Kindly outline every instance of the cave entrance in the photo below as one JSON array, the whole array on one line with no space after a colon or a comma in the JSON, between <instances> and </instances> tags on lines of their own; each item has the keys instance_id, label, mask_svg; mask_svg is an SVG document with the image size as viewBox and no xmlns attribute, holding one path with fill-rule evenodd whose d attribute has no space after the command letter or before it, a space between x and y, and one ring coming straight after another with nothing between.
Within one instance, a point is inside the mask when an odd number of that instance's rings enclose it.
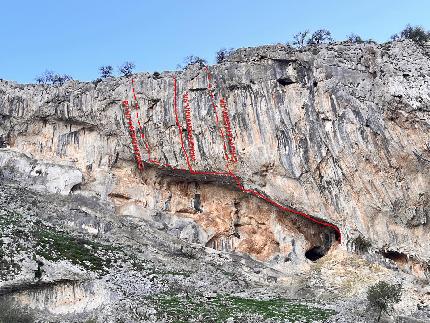
<instances>
[{"instance_id":1,"label":"cave entrance","mask_svg":"<svg viewBox=\"0 0 430 323\"><path fill-rule=\"evenodd\" d=\"M313 261L315 261L323 257L327 253L327 249L322 246L314 246L306 251L305 253L305 257L310 260Z\"/></svg>"},{"instance_id":2,"label":"cave entrance","mask_svg":"<svg viewBox=\"0 0 430 323\"><path fill-rule=\"evenodd\" d=\"M388 250L388 251L381 252L382 256L393 261L397 264L400 265L404 265L408 263L408 259L407 255L396 251L392 251Z\"/></svg>"}]
</instances>

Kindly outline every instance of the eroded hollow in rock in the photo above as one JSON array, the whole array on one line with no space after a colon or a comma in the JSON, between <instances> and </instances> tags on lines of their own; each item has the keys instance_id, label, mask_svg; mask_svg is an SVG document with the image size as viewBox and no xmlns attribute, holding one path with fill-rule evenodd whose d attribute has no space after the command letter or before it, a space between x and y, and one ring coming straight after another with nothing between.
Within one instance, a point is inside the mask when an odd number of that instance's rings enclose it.
<instances>
[{"instance_id":1,"label":"eroded hollow in rock","mask_svg":"<svg viewBox=\"0 0 430 323\"><path fill-rule=\"evenodd\" d=\"M74 193L81 190L82 189L81 184L82 183L77 183L79 184L76 184L72 187L70 192L73 193Z\"/></svg>"},{"instance_id":2,"label":"eroded hollow in rock","mask_svg":"<svg viewBox=\"0 0 430 323\"><path fill-rule=\"evenodd\" d=\"M150 198L138 201L119 199L120 194L128 194L121 191L111 192L109 196L114 199L120 214L145 214L145 208L159 209L163 215L162 219L153 219L158 222L162 221L162 227L167 231L179 237L193 237L187 240L224 252L236 252L249 255L259 261L270 262L276 265L286 263L282 260L288 257L289 263L294 264L306 259L305 252L318 245L320 249L313 252L317 255L310 255L311 259L319 259L333 246L337 238L335 229L324 226L298 214L280 209L264 199L242 191L231 177L225 176L190 174L167 169L160 169L147 165L143 181L138 184L136 191L141 190L146 192L148 197L156 196L157 199Z\"/></svg>"},{"instance_id":3,"label":"eroded hollow in rock","mask_svg":"<svg viewBox=\"0 0 430 323\"><path fill-rule=\"evenodd\" d=\"M277 82L283 86L285 86L296 83L296 82L289 78L281 78L277 79Z\"/></svg>"},{"instance_id":4,"label":"eroded hollow in rock","mask_svg":"<svg viewBox=\"0 0 430 323\"><path fill-rule=\"evenodd\" d=\"M196 193L194 197L193 205L195 210L198 212L203 212L203 210L201 206L201 195L198 193Z\"/></svg>"},{"instance_id":5,"label":"eroded hollow in rock","mask_svg":"<svg viewBox=\"0 0 430 323\"><path fill-rule=\"evenodd\" d=\"M386 252L381 252L382 256L391 260L400 265L403 265L407 263L408 262L408 258L407 255L396 251L384 251Z\"/></svg>"},{"instance_id":6,"label":"eroded hollow in rock","mask_svg":"<svg viewBox=\"0 0 430 323\"><path fill-rule=\"evenodd\" d=\"M310 260L313 261L315 261L321 258L327 253L327 249L321 246L313 246L312 248L308 249L305 253L305 257Z\"/></svg>"}]
</instances>

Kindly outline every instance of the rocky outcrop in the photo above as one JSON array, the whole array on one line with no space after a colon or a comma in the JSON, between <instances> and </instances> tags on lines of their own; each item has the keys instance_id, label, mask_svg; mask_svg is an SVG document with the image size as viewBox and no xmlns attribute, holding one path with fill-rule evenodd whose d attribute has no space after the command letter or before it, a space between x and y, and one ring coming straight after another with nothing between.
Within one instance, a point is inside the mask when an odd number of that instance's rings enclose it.
<instances>
[{"instance_id":1,"label":"rocky outcrop","mask_svg":"<svg viewBox=\"0 0 430 323\"><path fill-rule=\"evenodd\" d=\"M429 58L424 49L406 41L381 45L342 43L309 48L299 51L283 46L271 46L237 50L223 63L209 68L213 97L208 89L208 75L205 69L196 65L175 73L166 72L160 75L138 74L133 78L142 132L138 126L133 105L132 114L142 161L150 160L141 133L145 135L153 159L160 163L188 169L174 112L174 77L176 81L179 122L183 133L189 131L181 96L188 92L195 152L194 170L226 172L225 152L213 108L212 99L219 105L218 117L222 126L224 122L220 100L225 99L231 126L231 141L226 140L229 150L233 143L238 161L227 164L229 169L242 179L244 187L260 192L281 204L334 224L341 229L343 246L358 236L368 239L375 249L388 249L416 257L424 261L430 260L428 215L430 207L430 137L429 133L430 79ZM2 81L0 85L0 133L6 145L37 158L76 167L84 176L82 190L106 199L113 198L119 213L143 214L153 210L193 219L200 229L186 227L188 231L197 230L197 238L211 246L248 252L258 259L269 260L278 255L286 258L298 241L301 256L316 244L304 232L314 230L311 222L299 223L300 230L289 222L296 221L291 217L281 218L277 210L253 200L236 219L235 203L244 197L230 189L219 191L217 186L235 184L209 178L209 183L202 183L202 193L195 186L203 180L181 176L179 182L192 184L170 184L166 177L177 178L177 172L167 168L154 175L156 167L148 167L141 173L136 170L128 127L122 104L123 99L134 103L131 78L119 78L90 83L70 82L63 86L23 85ZM320 230L314 234L319 246L333 239ZM239 222L239 240L229 228ZM193 206L199 193L203 212ZM185 150L191 148L185 134ZM247 245L257 245L257 251L251 251ZM183 233L187 238L195 234ZM214 205L224 205L221 210Z\"/></svg>"},{"instance_id":2,"label":"rocky outcrop","mask_svg":"<svg viewBox=\"0 0 430 323\"><path fill-rule=\"evenodd\" d=\"M18 181L27 187L36 191L52 193L58 193L64 195L68 195L71 191L82 183L82 173L77 169L69 166L65 166L36 160L24 154L4 148L0 150L0 179Z\"/></svg>"}]
</instances>

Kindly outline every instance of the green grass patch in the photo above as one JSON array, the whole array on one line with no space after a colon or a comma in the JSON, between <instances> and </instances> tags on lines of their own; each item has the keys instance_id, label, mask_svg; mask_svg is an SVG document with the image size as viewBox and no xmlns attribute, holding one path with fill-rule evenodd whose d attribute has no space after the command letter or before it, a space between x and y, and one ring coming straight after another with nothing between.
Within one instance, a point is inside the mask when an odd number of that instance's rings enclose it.
<instances>
[{"instance_id":1,"label":"green grass patch","mask_svg":"<svg viewBox=\"0 0 430 323\"><path fill-rule=\"evenodd\" d=\"M87 269L95 271L103 271L106 266L110 266L112 259L107 254L111 249L107 246L69 235L68 234L51 230L45 228L35 231L35 236L37 240L37 245L36 249L38 254L48 260L54 261L63 260L68 260L77 265L80 265Z\"/></svg>"},{"instance_id":2,"label":"green grass patch","mask_svg":"<svg viewBox=\"0 0 430 323\"><path fill-rule=\"evenodd\" d=\"M35 260L38 255L51 261L67 260L88 270L97 271L105 274L110 266L121 257L125 256L112 246L99 243L84 239L43 223L43 222L36 218L25 218L21 214L7 210L0 210L0 277L4 279L17 273L20 269L19 262L21 260L16 258L20 251L33 256Z\"/></svg>"},{"instance_id":3,"label":"green grass patch","mask_svg":"<svg viewBox=\"0 0 430 323\"><path fill-rule=\"evenodd\" d=\"M151 303L157 311L159 318L163 318L173 322L187 322L191 320L214 322L224 322L230 317L238 321L250 319L279 321L296 322L311 322L327 320L335 311L298 303L290 300L282 299L270 299L264 300L252 299L229 296L219 296L207 299L200 296L161 294L154 298L151 298Z\"/></svg>"}]
</instances>

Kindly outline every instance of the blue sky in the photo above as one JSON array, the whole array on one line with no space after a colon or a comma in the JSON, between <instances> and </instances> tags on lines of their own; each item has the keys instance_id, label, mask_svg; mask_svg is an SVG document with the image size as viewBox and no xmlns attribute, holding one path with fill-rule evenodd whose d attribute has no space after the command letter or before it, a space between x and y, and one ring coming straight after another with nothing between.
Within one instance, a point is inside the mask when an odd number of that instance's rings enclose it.
<instances>
[{"instance_id":1,"label":"blue sky","mask_svg":"<svg viewBox=\"0 0 430 323\"><path fill-rule=\"evenodd\" d=\"M371 38L381 42L388 40L391 35L401 30L408 23L430 29L430 1L426 0L327 0L321 1L313 0L219 0L215 1L195 0L125 0L119 1L103 0L21 0L1 0L0 15L0 78L22 82L33 82L36 75L43 73L47 69L69 74L79 80L92 80L98 77L98 67L102 65L117 66L127 60L135 62L137 71L154 71L173 70L190 54L202 57L213 63L215 52L222 47L235 48L290 41L295 33L307 29L314 30L322 28L329 29L335 39L342 40L353 31L366 39Z\"/></svg>"}]
</instances>

